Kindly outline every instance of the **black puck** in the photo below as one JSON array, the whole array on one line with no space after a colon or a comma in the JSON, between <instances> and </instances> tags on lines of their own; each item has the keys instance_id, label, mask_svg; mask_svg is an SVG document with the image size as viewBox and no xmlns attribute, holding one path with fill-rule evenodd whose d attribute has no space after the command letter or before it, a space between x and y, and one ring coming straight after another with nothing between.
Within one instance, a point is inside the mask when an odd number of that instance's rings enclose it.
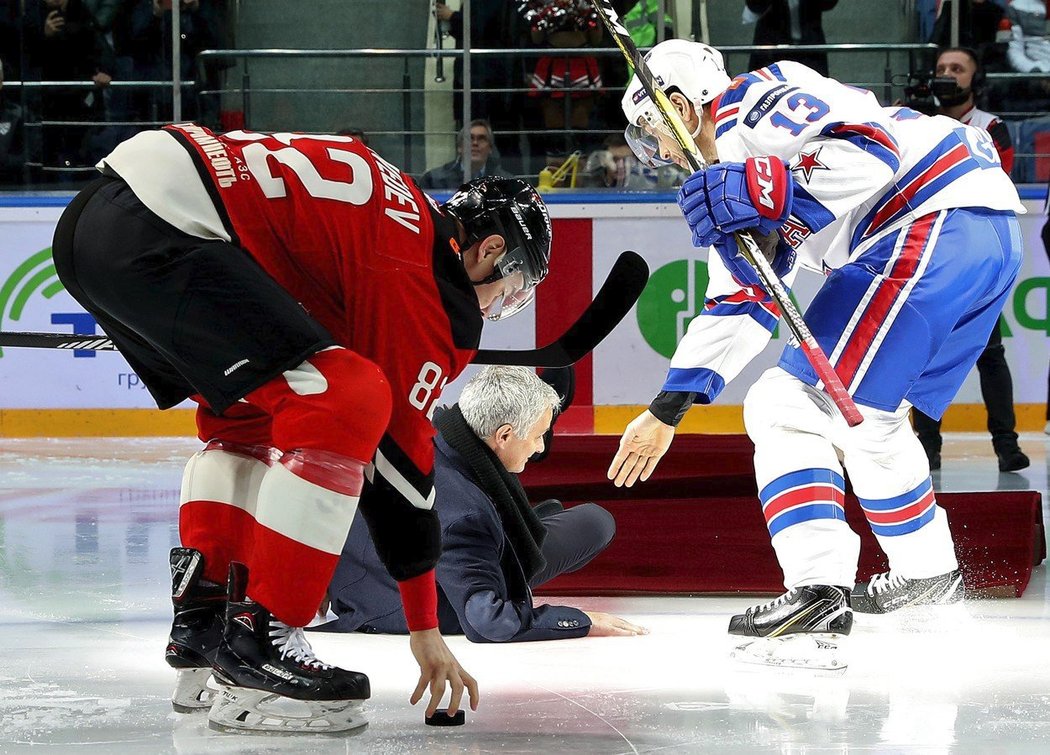
<instances>
[{"instance_id":1,"label":"black puck","mask_svg":"<svg viewBox=\"0 0 1050 755\"><path fill-rule=\"evenodd\" d=\"M425 716L425 724L429 726L462 726L465 722L465 712L461 709L454 715L449 715L446 709L439 709L431 716Z\"/></svg>"}]
</instances>

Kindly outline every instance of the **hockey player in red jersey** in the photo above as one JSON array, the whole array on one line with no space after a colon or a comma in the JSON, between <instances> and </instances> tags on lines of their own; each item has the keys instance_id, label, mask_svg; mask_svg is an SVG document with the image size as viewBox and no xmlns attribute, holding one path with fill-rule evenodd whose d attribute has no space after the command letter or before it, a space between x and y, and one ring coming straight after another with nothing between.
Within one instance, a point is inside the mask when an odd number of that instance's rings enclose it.
<instances>
[{"instance_id":1,"label":"hockey player in red jersey","mask_svg":"<svg viewBox=\"0 0 1050 755\"><path fill-rule=\"evenodd\" d=\"M411 703L431 691L427 714L433 713L450 684L450 713L459 708L465 690L476 709L478 686L447 648L437 629L434 566L441 549L438 522L433 512L431 412L443 386L462 372L477 351L483 320L506 317L527 305L548 268L551 223L535 190L517 179L476 179L440 207L396 168L352 137L234 132L219 136L191 123L135 135L98 164L104 174L74 199L57 226L53 253L58 274L72 295L96 318L164 409L191 397L197 402L198 437L207 445L186 465L180 509L181 546L171 553L175 616L166 656L180 672L173 703L181 711L209 707L212 725L232 729L340 731L362 726L361 702L370 695L367 676L326 665L315 657L301 629L315 616L359 504L384 563L399 584L420 678ZM308 712L291 713L271 704L285 697L304 702ZM213 672L221 693L205 685Z\"/></svg>"}]
</instances>

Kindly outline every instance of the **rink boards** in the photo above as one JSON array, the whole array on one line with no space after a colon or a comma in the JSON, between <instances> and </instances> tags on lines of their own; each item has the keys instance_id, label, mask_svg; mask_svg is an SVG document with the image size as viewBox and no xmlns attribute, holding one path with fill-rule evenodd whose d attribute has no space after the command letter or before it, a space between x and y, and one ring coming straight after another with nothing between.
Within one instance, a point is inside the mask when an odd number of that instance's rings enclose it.
<instances>
[{"instance_id":1,"label":"rink boards","mask_svg":"<svg viewBox=\"0 0 1050 755\"><path fill-rule=\"evenodd\" d=\"M671 354L691 318L701 310L707 277L706 250L693 250L687 229L670 195L547 194L555 224L551 275L538 290L536 306L507 322L486 326L484 347L526 348L554 339L583 308L601 284L620 250L633 249L647 259L652 271L650 282L634 310L589 359L578 365L576 404L563 426L580 431L617 432L658 391ZM0 354L0 436L127 435L166 435L193 432L192 411L153 412L149 394L125 361L115 353L67 352L7 348ZM69 196L0 197L0 328L6 331L96 332L93 319L68 295L55 275L49 249L55 224ZM1014 380L1019 429L1031 430L1043 427L1047 388L1050 270L1039 233L1044 221L1044 186L1022 191L1029 214L1020 218L1026 246L1023 269L1004 313L1004 341ZM788 337L781 327L762 354L724 392L716 405L689 413L684 429L735 432L741 431L740 406L748 384L776 360ZM971 375L945 420L948 430L980 430L985 422L976 375ZM794 293L803 309L819 286L821 277L803 272L796 282ZM455 400L463 378L446 388L446 400Z\"/></svg>"}]
</instances>

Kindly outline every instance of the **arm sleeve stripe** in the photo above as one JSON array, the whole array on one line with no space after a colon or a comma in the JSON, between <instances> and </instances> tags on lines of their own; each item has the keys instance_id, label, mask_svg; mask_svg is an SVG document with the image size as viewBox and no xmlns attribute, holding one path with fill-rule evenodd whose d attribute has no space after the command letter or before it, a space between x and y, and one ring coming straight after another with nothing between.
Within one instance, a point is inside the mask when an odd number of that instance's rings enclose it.
<instances>
[{"instance_id":1,"label":"arm sleeve stripe","mask_svg":"<svg viewBox=\"0 0 1050 755\"><path fill-rule=\"evenodd\" d=\"M415 507L428 510L432 509L435 497L434 489L432 485L426 498L406 479L381 451L377 450L374 463L369 465L366 469L366 478L374 484L376 471L384 479L399 493Z\"/></svg>"},{"instance_id":2,"label":"arm sleeve stripe","mask_svg":"<svg viewBox=\"0 0 1050 755\"><path fill-rule=\"evenodd\" d=\"M796 219L800 220L815 234L835 220L834 214L796 181L794 188L794 196L792 214Z\"/></svg>"},{"instance_id":3,"label":"arm sleeve stripe","mask_svg":"<svg viewBox=\"0 0 1050 755\"><path fill-rule=\"evenodd\" d=\"M725 381L718 373L707 368L697 367L699 368L670 368L662 390L669 391L686 391L696 393L696 403L709 404L721 393L725 386Z\"/></svg>"},{"instance_id":4,"label":"arm sleeve stripe","mask_svg":"<svg viewBox=\"0 0 1050 755\"><path fill-rule=\"evenodd\" d=\"M895 138L876 124L846 124L840 123L831 125L820 131L823 136L845 140L889 166L894 173L900 168L900 154Z\"/></svg>"}]
</instances>

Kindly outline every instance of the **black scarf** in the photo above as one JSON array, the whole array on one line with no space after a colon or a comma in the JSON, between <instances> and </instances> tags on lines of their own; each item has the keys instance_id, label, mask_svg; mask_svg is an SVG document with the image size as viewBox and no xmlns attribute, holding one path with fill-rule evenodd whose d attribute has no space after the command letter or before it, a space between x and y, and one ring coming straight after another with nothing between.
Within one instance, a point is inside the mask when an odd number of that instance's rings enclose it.
<instances>
[{"instance_id":1,"label":"black scarf","mask_svg":"<svg viewBox=\"0 0 1050 755\"><path fill-rule=\"evenodd\" d=\"M434 424L446 442L462 456L474 473L482 489L493 501L504 531L524 571L526 580L531 580L546 564L540 548L547 533L545 528L534 512L516 475L509 472L494 453L477 435L465 421L459 406L456 404L435 414Z\"/></svg>"}]
</instances>

